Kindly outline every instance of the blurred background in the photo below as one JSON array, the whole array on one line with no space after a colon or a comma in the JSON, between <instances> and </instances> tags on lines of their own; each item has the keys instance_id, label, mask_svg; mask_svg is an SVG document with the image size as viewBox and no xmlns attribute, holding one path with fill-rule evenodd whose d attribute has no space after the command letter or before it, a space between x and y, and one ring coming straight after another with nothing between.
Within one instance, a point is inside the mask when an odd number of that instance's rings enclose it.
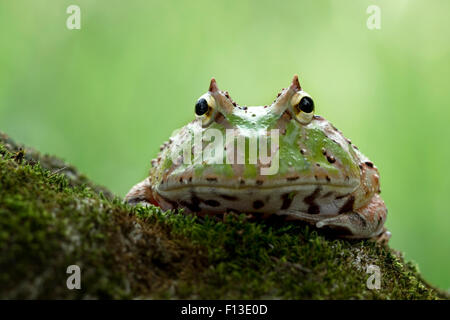
<instances>
[{"instance_id":1,"label":"blurred background","mask_svg":"<svg viewBox=\"0 0 450 320\"><path fill-rule=\"evenodd\" d=\"M450 120L449 80L450 76L450 1L367 0L315 1L136 1L42 0L38 1L0 0L0 129L16 140L46 153L57 155L74 164L97 183L104 185L123 197L132 185L146 177L151 160L172 132L194 118L194 103L208 88L210 78L215 76L221 90L228 90L235 101L242 105L263 105L272 102L279 90L289 85L293 75L298 72L302 87L315 98L317 113L328 119L359 147L378 167L381 175L382 195L389 209L387 226L392 233L391 246L405 252L407 259L417 262L427 281L445 289L450 288L450 209ZM81 30L67 30L67 6L77 4L81 9ZM366 25L369 5L377 5L381 10L381 29L369 30Z\"/></svg>"}]
</instances>

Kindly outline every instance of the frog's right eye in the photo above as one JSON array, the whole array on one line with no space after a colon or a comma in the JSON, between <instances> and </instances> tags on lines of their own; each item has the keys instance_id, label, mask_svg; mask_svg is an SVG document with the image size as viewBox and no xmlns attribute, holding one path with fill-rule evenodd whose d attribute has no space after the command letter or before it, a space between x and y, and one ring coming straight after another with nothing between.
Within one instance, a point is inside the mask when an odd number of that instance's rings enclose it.
<instances>
[{"instance_id":1,"label":"frog's right eye","mask_svg":"<svg viewBox=\"0 0 450 320\"><path fill-rule=\"evenodd\" d=\"M311 97L307 93L303 91L299 91L291 98L292 111L297 121L303 124L307 124L311 121L314 114L314 103Z\"/></svg>"},{"instance_id":2,"label":"frog's right eye","mask_svg":"<svg viewBox=\"0 0 450 320\"><path fill-rule=\"evenodd\" d=\"M195 105L195 113L197 117L202 119L202 125L205 126L209 124L214 119L215 113L215 108L216 106L214 98L209 94L206 94L201 97L198 100Z\"/></svg>"}]
</instances>

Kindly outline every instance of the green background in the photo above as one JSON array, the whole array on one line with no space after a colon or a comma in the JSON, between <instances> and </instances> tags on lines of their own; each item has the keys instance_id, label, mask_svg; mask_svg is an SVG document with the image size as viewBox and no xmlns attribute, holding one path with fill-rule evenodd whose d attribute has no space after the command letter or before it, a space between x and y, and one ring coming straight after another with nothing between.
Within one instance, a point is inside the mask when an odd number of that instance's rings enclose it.
<instances>
[{"instance_id":1,"label":"green background","mask_svg":"<svg viewBox=\"0 0 450 320\"><path fill-rule=\"evenodd\" d=\"M270 103L280 89L289 85L293 75L298 72L303 88L315 98L317 113L331 121L378 166L381 176L382 195L389 209L387 226L392 232L391 246L405 252L407 258L416 261L427 280L445 289L450 288L450 212L448 206L450 195L450 102L448 85L450 77L450 1L444 1L267 1L79 1L17 1L0 0L0 129L19 141L45 152L58 155L77 166L95 181L124 196L131 186L145 177L151 160L172 131L193 119L194 103L208 88L210 78L215 76L221 90L228 90L235 101L242 105L262 105ZM381 30L370 30L366 27L367 7L373 3L381 7ZM66 9L72 3L81 7L81 30L68 30Z\"/></svg>"}]
</instances>

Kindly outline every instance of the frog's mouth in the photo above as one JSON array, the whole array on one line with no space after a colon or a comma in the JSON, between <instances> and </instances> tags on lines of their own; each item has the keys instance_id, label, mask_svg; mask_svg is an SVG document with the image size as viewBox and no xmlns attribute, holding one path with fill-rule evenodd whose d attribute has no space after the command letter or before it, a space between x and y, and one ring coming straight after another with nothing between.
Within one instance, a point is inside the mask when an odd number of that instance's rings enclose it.
<instances>
[{"instance_id":1,"label":"frog's mouth","mask_svg":"<svg viewBox=\"0 0 450 320\"><path fill-rule=\"evenodd\" d=\"M313 190L317 188L335 190L340 193L346 193L354 191L360 183L359 177L347 176L341 178L332 176L325 174L314 173L306 176L293 175L267 179L267 176L259 176L255 178L246 179L241 177L220 179L217 175L209 175L197 177L190 174L184 175L170 175L160 182L157 186L157 190L162 193L181 192L188 192L193 189L210 190L220 189L228 193L240 193L244 191L250 191L257 194L260 190L267 190L277 193L279 189L307 190Z\"/></svg>"}]
</instances>

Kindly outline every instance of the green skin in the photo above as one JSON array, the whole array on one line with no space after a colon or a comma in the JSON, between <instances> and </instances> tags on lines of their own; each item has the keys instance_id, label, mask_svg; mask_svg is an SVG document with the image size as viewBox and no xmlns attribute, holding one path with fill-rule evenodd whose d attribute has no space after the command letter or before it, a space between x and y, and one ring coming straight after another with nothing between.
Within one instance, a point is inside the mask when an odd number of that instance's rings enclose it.
<instances>
[{"instance_id":1,"label":"green skin","mask_svg":"<svg viewBox=\"0 0 450 320\"><path fill-rule=\"evenodd\" d=\"M197 100L207 104L207 111L179 130L163 145L157 159L153 159L149 177L132 188L125 199L130 204L140 203L157 205L164 209L183 209L186 213L218 215L231 211L251 213L266 217L276 214L289 219L306 221L320 228L332 230L335 235L350 238L375 238L385 242L391 236L383 226L386 219L387 210L380 196L378 169L338 130L323 118L301 110L300 101L309 95L302 90L295 75L290 87L282 91L272 105L261 107L241 107L231 100L227 92L220 91L213 78L208 92ZM248 151L250 138L261 143L261 136L267 137L271 162L267 163L260 160L252 162ZM236 152L225 138L227 129L234 129L235 139L246 139L244 164L227 163L227 156L233 158ZM275 129L279 132L278 144L270 154L272 137L267 135ZM221 133L223 141L206 136L212 128ZM200 145L203 152L195 152L194 144L200 134L204 137ZM212 145L223 149L223 154L207 151ZM275 168L271 175L263 174L262 168ZM257 144L258 156L261 144Z\"/></svg>"}]
</instances>

